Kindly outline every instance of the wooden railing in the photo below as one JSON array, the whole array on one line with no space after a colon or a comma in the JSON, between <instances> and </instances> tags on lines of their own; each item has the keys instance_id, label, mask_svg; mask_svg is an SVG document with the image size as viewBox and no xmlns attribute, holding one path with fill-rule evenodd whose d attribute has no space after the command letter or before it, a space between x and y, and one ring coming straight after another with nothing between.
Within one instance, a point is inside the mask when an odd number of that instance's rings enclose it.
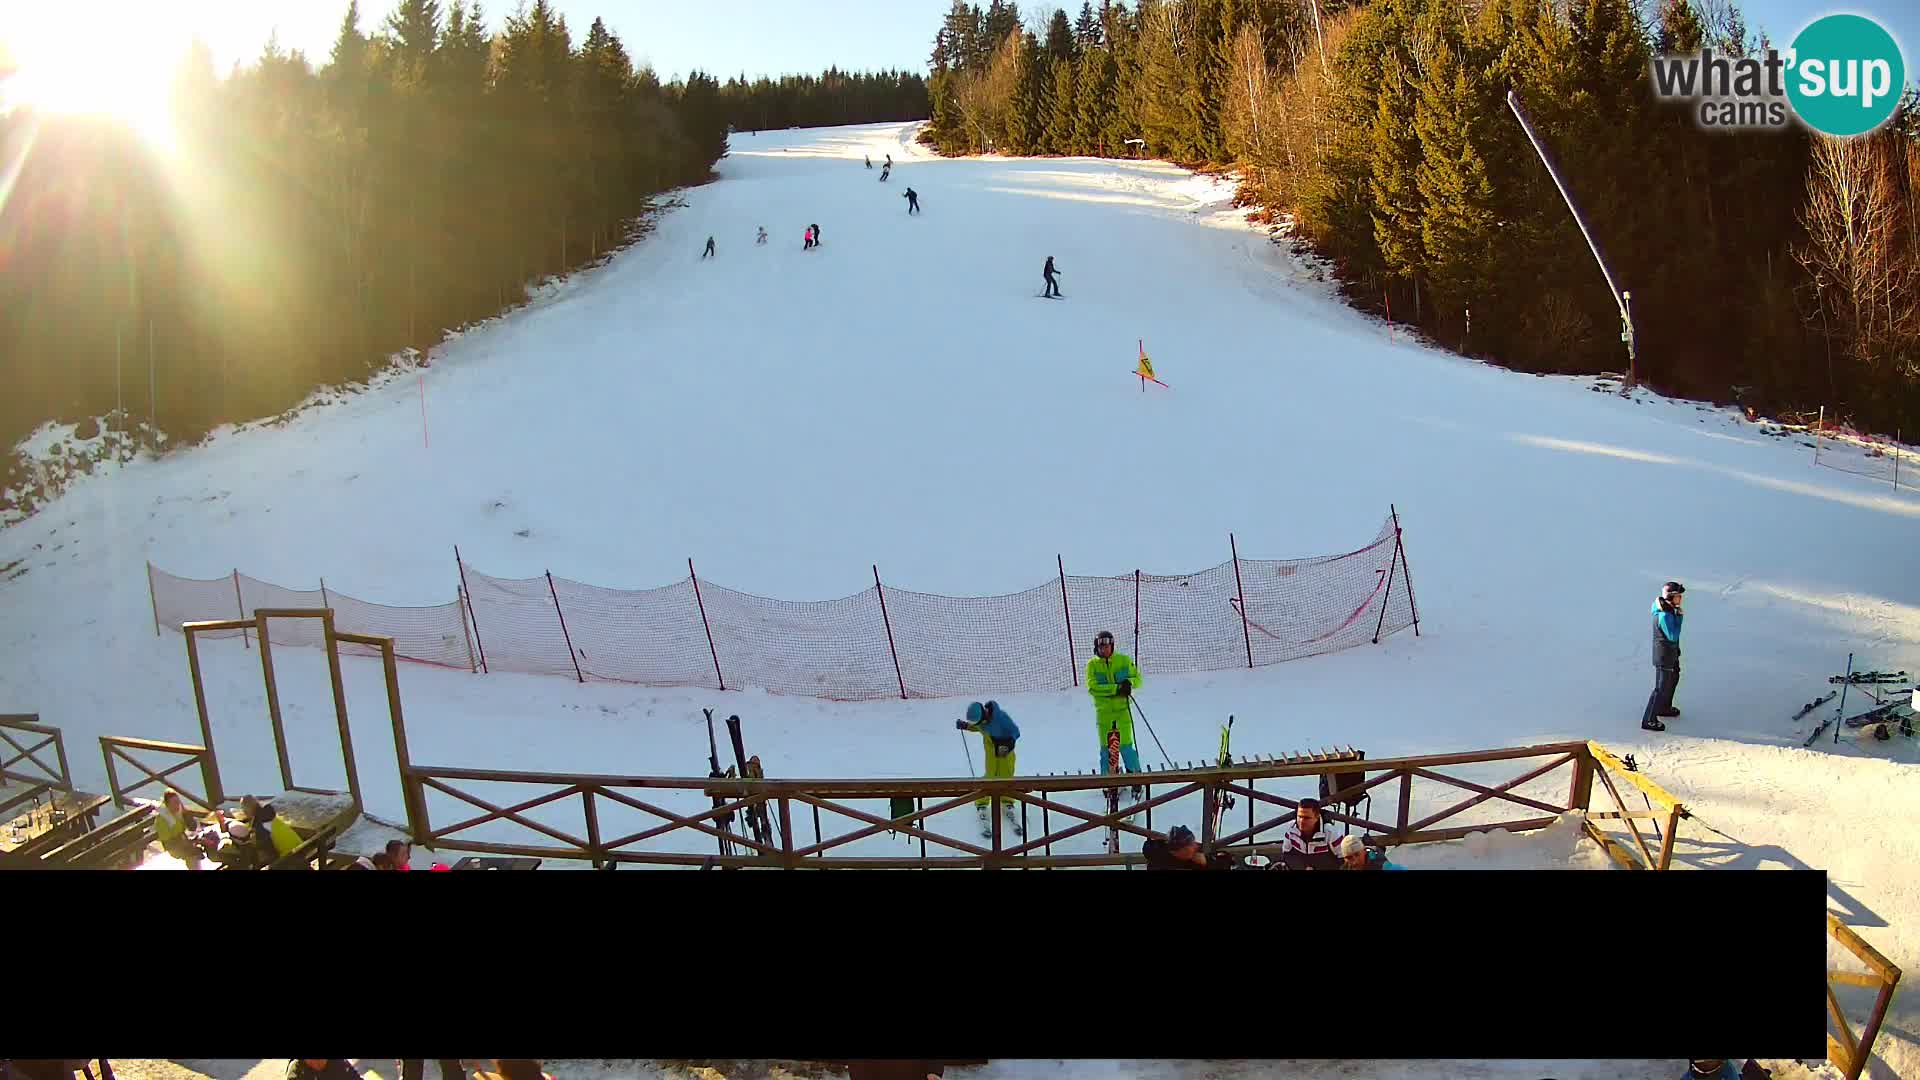
<instances>
[{"instance_id":1,"label":"wooden railing","mask_svg":"<svg viewBox=\"0 0 1920 1080\"><path fill-rule=\"evenodd\" d=\"M1600 768L1597 773L1615 809L1610 811L1588 812L1585 827L1587 834L1624 868L1631 870L1646 869L1667 870L1670 866L1679 821L1688 816L1685 806L1638 770L1629 754L1624 762L1596 743L1588 742L1590 756ZM1629 850L1606 833L1599 823L1611 820L1624 821L1635 847ZM1630 810L1614 780L1615 776L1639 789L1647 808L1640 810ZM1655 857L1640 829L1639 821L1649 819L1654 830L1660 853Z\"/></svg>"},{"instance_id":2,"label":"wooden railing","mask_svg":"<svg viewBox=\"0 0 1920 1080\"><path fill-rule=\"evenodd\" d=\"M220 802L219 783L210 752L203 746L117 736L99 736L105 763L111 796L116 806L124 808L135 793L156 785L163 789L178 792L188 810L202 812L211 810ZM135 751L179 755L183 759L158 772L128 752ZM196 764L200 769L202 786L198 794L167 778ZM144 775L145 779L126 787L121 786L116 765L116 759ZM165 792L157 791L150 797L159 798Z\"/></svg>"},{"instance_id":3,"label":"wooden railing","mask_svg":"<svg viewBox=\"0 0 1920 1080\"><path fill-rule=\"evenodd\" d=\"M58 728L40 724L38 714L0 714L0 740L12 752L0 761L0 780L24 786L24 790L0 802L0 820L4 820L7 811L50 790L72 792L73 788L62 735ZM40 754L52 746L54 764L50 765ZM17 771L14 766L29 763L37 772ZM39 736L38 740L24 746L28 736ZM17 739L14 732L26 733Z\"/></svg>"},{"instance_id":4,"label":"wooden railing","mask_svg":"<svg viewBox=\"0 0 1920 1080\"><path fill-rule=\"evenodd\" d=\"M1827 973L1826 996L1832 1028L1827 1037L1827 1059L1844 1073L1845 1080L1857 1080L1871 1056L1873 1047L1902 971L1831 913L1827 912L1827 933L1871 969L1866 973L1831 970ZM1835 984L1877 989L1877 995L1866 1024L1857 1038L1845 1017L1834 990Z\"/></svg>"},{"instance_id":5,"label":"wooden railing","mask_svg":"<svg viewBox=\"0 0 1920 1080\"><path fill-rule=\"evenodd\" d=\"M40 864L47 868L96 869L120 869L137 857L155 837L153 804L144 804L40 856Z\"/></svg>"},{"instance_id":6,"label":"wooden railing","mask_svg":"<svg viewBox=\"0 0 1920 1080\"><path fill-rule=\"evenodd\" d=\"M1053 868L1119 866L1141 862L1140 841L1165 834L1150 829L1152 809L1200 795L1203 838L1214 851L1275 854L1278 848L1262 840L1294 819L1300 800L1259 789L1259 783L1302 777L1338 777L1322 816L1363 832L1368 843L1383 845L1450 840L1494 828L1514 832L1543 828L1571 809L1588 811L1601 750L1584 741L1368 761L1345 755L1121 775L1030 776L1007 779L722 779L573 774L415 766L402 754L399 767L413 840L436 849L609 863L766 868ZM990 836L974 834L972 814L960 814L966 835L939 831L929 820L986 795L1017 804L1026 836L1013 836L1002 814L991 814ZM1052 847L1087 833L1111 828L1125 835L1122 853L1055 854ZM882 832L918 840L919 855L857 855L835 850ZM1522 772L1492 786L1440 770L1507 761L1527 764ZM1413 812L1415 782L1459 790L1466 797L1416 819ZM426 809L432 791L479 810L479 814L435 828ZM1248 827L1213 837L1214 809L1227 797L1246 801ZM600 810L611 805L641 812L650 824L624 835L606 836ZM1387 784L1396 784L1397 809L1388 822L1360 816L1355 807ZM1446 823L1491 800L1533 812L1529 816L1451 825ZM562 827L527 816L536 808L575 800L581 808L580 827ZM1564 767L1568 772L1565 800L1518 793L1515 789ZM1104 793L1121 789L1119 812L1083 809L1060 800L1068 792ZM516 802L482 796L476 789L494 783L546 789ZM512 822L524 833L514 840L480 837L473 830L493 822ZM693 843L718 845L718 855L683 844L667 851L639 846L671 834ZM658 804L681 792L714 802L682 814ZM822 835L822 811L859 824L840 835ZM852 803L884 801L898 808L911 800L912 812L880 816ZM759 838L739 826L758 809L773 827ZM797 836L796 811L812 818L811 842ZM1137 801L1125 791L1138 783L1145 790ZM1664 868L1666 860L1649 858L1646 865ZM1685 814L1676 801L1668 813Z\"/></svg>"}]
</instances>

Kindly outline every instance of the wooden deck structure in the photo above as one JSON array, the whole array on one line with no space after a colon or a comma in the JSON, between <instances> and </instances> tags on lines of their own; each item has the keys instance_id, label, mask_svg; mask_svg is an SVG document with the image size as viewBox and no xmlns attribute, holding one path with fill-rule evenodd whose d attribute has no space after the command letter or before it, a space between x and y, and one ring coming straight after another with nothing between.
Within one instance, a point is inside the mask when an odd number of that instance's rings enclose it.
<instances>
[{"instance_id":1,"label":"wooden deck structure","mask_svg":"<svg viewBox=\"0 0 1920 1080\"><path fill-rule=\"evenodd\" d=\"M1832 913L1827 912L1827 930L1831 936L1870 969L1867 973L1830 970L1827 974L1826 997L1831 1024L1827 1040L1827 1060L1844 1072L1845 1080L1858 1080L1868 1061L1896 987L1902 976L1901 970ZM1856 1037L1842 1010L1834 991L1835 985L1857 986L1878 990L1867 1023Z\"/></svg>"},{"instance_id":2,"label":"wooden deck structure","mask_svg":"<svg viewBox=\"0 0 1920 1080\"><path fill-rule=\"evenodd\" d=\"M1513 832L1544 828L1570 809L1591 813L1595 778L1617 769L1661 798L1664 810L1627 810L1610 778L1604 783L1617 809L1602 815L1627 821L1664 816L1668 823L1660 856L1625 848L1589 822L1590 834L1626 868L1666 869L1670 861L1673 824L1685 816L1684 806L1590 742L1572 742L1367 761L1353 749L1246 762L1223 768L1200 767L1108 776L1088 774L984 779L726 779L577 774L421 766L408 760L402 727L396 724L396 746L411 836L423 846L454 851L644 865L756 868L1034 869L1122 866L1141 863L1140 841L1165 834L1151 829L1152 809L1198 794L1202 800L1202 841L1210 851L1276 854L1277 831L1296 818L1299 800L1259 788L1260 783L1295 778L1331 778L1323 818L1360 832L1370 845L1393 845L1451 840L1497 828ZM1015 803L1026 827L1022 839L995 813L989 837L937 830L929 819L984 796ZM1129 838L1119 854L1055 854L1052 847L1084 833L1116 827ZM918 855L854 854L841 848L879 833L895 833L920 842ZM1465 797L1421 818L1412 815L1415 782L1458 789ZM605 836L600 809L610 804L639 811L657 823L623 835ZM1445 772L1454 766L1514 762L1517 774L1492 786ZM572 831L527 817L534 808L577 800L582 824ZM1473 824L1447 824L1489 800L1533 811L1529 815ZM437 826L427 814L427 793L439 793L480 812ZM1247 826L1212 835L1213 808L1230 796L1247 807ZM761 807L778 826L764 842L723 824ZM1563 768L1568 772L1564 798L1542 799L1513 790ZM1122 790L1119 812L1089 811L1062 801L1068 793L1099 793ZM1377 788L1397 793L1397 809L1385 820L1361 816L1354 808ZM495 821L511 821L528 834L513 841L479 837L472 830ZM676 791L714 800L714 805L683 813L659 805ZM538 787L540 793L511 802L481 793L487 784ZM822 835L821 811L859 823L840 835ZM913 812L883 817L860 806L877 803L913 807ZM640 845L673 834L689 843L670 849ZM813 820L812 841L801 839L796 823L803 813ZM694 849L724 840L730 855ZM1136 801L1124 793L1138 784L1144 792Z\"/></svg>"}]
</instances>

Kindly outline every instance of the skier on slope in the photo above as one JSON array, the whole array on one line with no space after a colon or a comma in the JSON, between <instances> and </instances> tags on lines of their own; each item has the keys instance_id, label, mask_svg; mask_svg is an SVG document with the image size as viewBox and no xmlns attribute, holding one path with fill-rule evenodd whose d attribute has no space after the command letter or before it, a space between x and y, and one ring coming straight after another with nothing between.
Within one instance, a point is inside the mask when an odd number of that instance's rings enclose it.
<instances>
[{"instance_id":1,"label":"skier on slope","mask_svg":"<svg viewBox=\"0 0 1920 1080\"><path fill-rule=\"evenodd\" d=\"M871 160L870 155L865 155L864 157L866 169L871 170L873 166Z\"/></svg>"},{"instance_id":2,"label":"skier on slope","mask_svg":"<svg viewBox=\"0 0 1920 1080\"><path fill-rule=\"evenodd\" d=\"M1095 636L1093 656L1086 666L1086 687L1095 704L1101 774L1111 773L1107 747L1109 732L1118 731L1121 745L1120 750L1126 772L1139 773L1141 768L1134 740L1132 709L1129 699L1133 688L1141 682L1141 672L1130 657L1116 652L1112 632L1102 630ZM1133 791L1134 799L1140 798L1141 790L1137 785Z\"/></svg>"},{"instance_id":3,"label":"skier on slope","mask_svg":"<svg viewBox=\"0 0 1920 1080\"><path fill-rule=\"evenodd\" d=\"M804 236L803 250L809 250L815 245L814 232L814 228L810 225L805 229Z\"/></svg>"},{"instance_id":4,"label":"skier on slope","mask_svg":"<svg viewBox=\"0 0 1920 1080\"><path fill-rule=\"evenodd\" d=\"M701 258L702 260L716 255L714 237L710 235L707 239Z\"/></svg>"},{"instance_id":5,"label":"skier on slope","mask_svg":"<svg viewBox=\"0 0 1920 1080\"><path fill-rule=\"evenodd\" d=\"M756 245L765 245L768 240L768 235L764 226L759 226L756 239Z\"/></svg>"},{"instance_id":6,"label":"skier on slope","mask_svg":"<svg viewBox=\"0 0 1920 1080\"><path fill-rule=\"evenodd\" d=\"M890 153L885 155L885 168L890 169L893 163L892 164Z\"/></svg>"},{"instance_id":7,"label":"skier on slope","mask_svg":"<svg viewBox=\"0 0 1920 1080\"><path fill-rule=\"evenodd\" d=\"M1350 834L1342 837L1336 846L1336 851L1341 862L1340 869L1370 871L1403 871L1407 869L1388 860L1384 852L1367 846L1359 837Z\"/></svg>"},{"instance_id":8,"label":"skier on slope","mask_svg":"<svg viewBox=\"0 0 1920 1080\"><path fill-rule=\"evenodd\" d=\"M917 193L913 188L909 187L904 194L908 202L908 213L911 215L918 214L920 210Z\"/></svg>"},{"instance_id":9,"label":"skier on slope","mask_svg":"<svg viewBox=\"0 0 1920 1080\"><path fill-rule=\"evenodd\" d=\"M883 166L881 172L879 179L880 182L886 182L890 176L891 162Z\"/></svg>"},{"instance_id":10,"label":"skier on slope","mask_svg":"<svg viewBox=\"0 0 1920 1080\"><path fill-rule=\"evenodd\" d=\"M982 739L986 779L1010 778L1014 775L1016 756L1015 749L1020 733L1012 718L1001 709L996 702L991 700L984 703L974 702L968 706L966 719L954 721L957 730L978 732ZM999 802L1010 824L1016 832L1023 832L1016 815L1013 802L982 795L975 803L983 833L991 834L990 802Z\"/></svg>"},{"instance_id":11,"label":"skier on slope","mask_svg":"<svg viewBox=\"0 0 1920 1080\"><path fill-rule=\"evenodd\" d=\"M1059 297L1059 292L1055 278L1058 273L1054 264L1054 256L1048 255L1043 270L1043 275L1046 285L1046 289L1042 296Z\"/></svg>"},{"instance_id":12,"label":"skier on slope","mask_svg":"<svg viewBox=\"0 0 1920 1080\"><path fill-rule=\"evenodd\" d=\"M821 246L821 233L819 224L815 223L810 226L813 244L816 247Z\"/></svg>"},{"instance_id":13,"label":"skier on slope","mask_svg":"<svg viewBox=\"0 0 1920 1080\"><path fill-rule=\"evenodd\" d=\"M1652 656L1656 682L1643 714L1642 729L1654 731L1666 730L1662 718L1679 716L1679 710L1672 705L1680 674L1680 639L1682 626L1684 585L1674 581L1667 581L1651 608L1653 649Z\"/></svg>"}]
</instances>

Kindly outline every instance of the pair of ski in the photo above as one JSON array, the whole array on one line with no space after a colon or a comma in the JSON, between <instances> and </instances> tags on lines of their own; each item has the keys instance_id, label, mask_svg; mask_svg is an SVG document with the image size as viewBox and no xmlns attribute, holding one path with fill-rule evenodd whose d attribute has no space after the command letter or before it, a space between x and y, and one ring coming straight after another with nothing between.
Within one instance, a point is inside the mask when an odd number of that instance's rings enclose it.
<instances>
[{"instance_id":1,"label":"pair of ski","mask_svg":"<svg viewBox=\"0 0 1920 1080\"><path fill-rule=\"evenodd\" d=\"M736 714L728 717L726 721L737 765L729 765L723 774L720 768L713 725L713 709L703 707L709 736L711 779L764 779L764 770L760 759L757 755L750 758L745 755L740 716ZM746 825L755 842L769 846L775 846L774 832L764 803L747 808L743 813ZM723 835L719 840L720 853L724 856L734 855L736 846L732 838L734 814L730 811L716 818L716 826ZM719 809L730 801L716 792L712 795L714 808Z\"/></svg>"},{"instance_id":2,"label":"pair of ski","mask_svg":"<svg viewBox=\"0 0 1920 1080\"><path fill-rule=\"evenodd\" d=\"M1109 854L1120 854L1120 831L1117 821L1119 810L1120 787L1108 788L1107 797L1109 814L1115 818L1115 822L1109 825L1107 836L1107 850ZM1117 775L1123 771L1120 737L1116 726L1107 733L1107 756L1109 773ZM1223 768L1231 765L1230 738L1234 718L1231 714L1226 724L1222 727L1215 765ZM1233 797L1223 794L1215 804L1210 835L1217 838L1226 811L1234 805Z\"/></svg>"},{"instance_id":3,"label":"pair of ski","mask_svg":"<svg viewBox=\"0 0 1920 1080\"><path fill-rule=\"evenodd\" d=\"M1914 678L1905 670L1894 672L1877 671L1869 672L1858 672L1847 675L1834 675L1829 678L1830 684L1849 683L1853 685L1870 684L1893 684L1911 682Z\"/></svg>"}]
</instances>

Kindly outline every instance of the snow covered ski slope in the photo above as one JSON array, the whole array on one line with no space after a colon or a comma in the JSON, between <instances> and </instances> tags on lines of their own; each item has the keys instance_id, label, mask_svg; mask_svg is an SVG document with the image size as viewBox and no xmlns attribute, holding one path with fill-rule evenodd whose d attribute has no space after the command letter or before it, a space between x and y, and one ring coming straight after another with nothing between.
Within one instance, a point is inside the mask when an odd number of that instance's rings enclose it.
<instances>
[{"instance_id":1,"label":"snow covered ski slope","mask_svg":"<svg viewBox=\"0 0 1920 1080\"><path fill-rule=\"evenodd\" d=\"M1253 671L1157 680L1149 653L1140 700L1176 758L1208 756L1227 713L1249 754L1351 743L1373 756L1592 737L1626 753L1741 846L1680 845L1683 864L1826 867L1836 910L1897 963L1920 969L1920 906L1914 833L1863 824L1912 820L1920 789L1913 739L1800 746L1788 718L1856 653L1859 668L1920 669L1920 495L1812 465L1808 448L1764 435L1729 409L1592 392L1590 379L1523 377L1426 348L1339 304L1315 269L1243 221L1227 185L1158 162L932 158L911 144L912 124L736 135L718 182L691 191L645 241L513 314L449 339L423 374L431 444L423 446L421 384L409 374L277 426L217 435L207 446L93 475L0 541L0 636L0 710L37 712L83 747L99 732L193 741L197 733L179 636L153 629L143 564L202 579L232 573L395 604L445 603L454 595L453 545L486 572L639 588L678 580L692 555L704 580L786 600L828 599L867 588L876 562L894 587L954 595L1004 594L1048 578L1058 553L1072 573L1181 572L1221 562L1232 530L1244 556L1289 557L1342 551L1373 535L1390 501L1404 520L1424 635ZM409 667L403 674L414 759L435 764L704 775L704 694ZM746 692L718 699L745 717L751 745L774 775L954 775L966 768L950 728L964 701L833 703ZM255 658L234 641L206 650L223 769L232 790L278 783ZM1021 726L1023 770L1089 769L1099 749L1082 692L1003 696ZM1680 718L1659 736L1636 726L1650 684L1648 606L1669 577L1689 586ZM320 654L291 648L275 654L304 783L338 780ZM348 661L356 739L374 813L401 816L376 674ZM1881 1046L1898 1074L1920 1076L1919 1009L1900 999ZM1533 865L1592 865L1586 853L1547 846ZM1130 376L1142 339L1167 390ZM1066 300L1035 304L1051 254ZM79 779L101 785L97 755L74 754ZM1474 865L1473 853L1434 852L1435 865ZM817 222L822 246L802 251L803 229Z\"/></svg>"}]
</instances>

